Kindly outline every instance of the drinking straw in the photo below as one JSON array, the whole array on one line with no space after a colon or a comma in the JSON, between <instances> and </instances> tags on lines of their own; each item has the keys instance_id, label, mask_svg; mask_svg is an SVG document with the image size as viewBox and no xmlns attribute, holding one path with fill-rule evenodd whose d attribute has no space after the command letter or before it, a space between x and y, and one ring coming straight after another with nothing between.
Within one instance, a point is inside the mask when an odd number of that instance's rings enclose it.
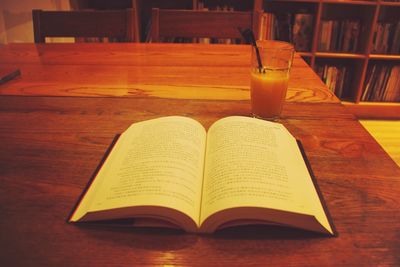
<instances>
[{"instance_id":1,"label":"drinking straw","mask_svg":"<svg viewBox=\"0 0 400 267\"><path fill-rule=\"evenodd\" d=\"M248 43L252 44L255 49L258 63L258 67L260 74L262 71L263 67L259 50L257 46L254 34L252 30L248 28L242 31L241 28L238 28L241 34L246 41Z\"/></svg>"}]
</instances>

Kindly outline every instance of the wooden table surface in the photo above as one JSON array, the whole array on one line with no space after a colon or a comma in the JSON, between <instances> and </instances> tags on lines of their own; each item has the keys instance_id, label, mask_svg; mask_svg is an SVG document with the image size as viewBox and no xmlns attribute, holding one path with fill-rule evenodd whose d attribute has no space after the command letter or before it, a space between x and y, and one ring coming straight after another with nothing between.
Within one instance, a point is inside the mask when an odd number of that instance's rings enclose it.
<instances>
[{"instance_id":1,"label":"wooden table surface","mask_svg":"<svg viewBox=\"0 0 400 267\"><path fill-rule=\"evenodd\" d=\"M194 235L169 230L116 228L104 226L78 226L67 224L65 220L114 135L126 129L131 123L167 115L182 115L196 118L207 128L217 119L232 115L249 115L249 67L250 47L235 45L143 44L14 44L0 46L0 67L18 67L23 75L0 87L0 266L99 266L186 265L209 266L261 265L282 266L400 266L400 170L382 149L357 121L325 87L303 60L296 55L282 122L303 144L339 234L337 238L328 238L297 230L268 227L248 227L226 230L214 235Z\"/></svg>"}]
</instances>

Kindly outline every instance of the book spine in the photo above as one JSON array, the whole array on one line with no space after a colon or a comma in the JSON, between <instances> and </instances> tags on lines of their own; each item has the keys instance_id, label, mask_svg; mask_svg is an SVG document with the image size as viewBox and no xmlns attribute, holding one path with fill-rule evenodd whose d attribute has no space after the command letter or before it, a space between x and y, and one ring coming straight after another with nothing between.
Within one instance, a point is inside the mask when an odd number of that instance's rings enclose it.
<instances>
[{"instance_id":1,"label":"book spine","mask_svg":"<svg viewBox=\"0 0 400 267\"><path fill-rule=\"evenodd\" d=\"M299 13L294 15L294 22L292 32L292 37L294 46L296 51L310 51L311 46L312 32L312 28L313 16L314 15L310 14Z\"/></svg>"}]
</instances>

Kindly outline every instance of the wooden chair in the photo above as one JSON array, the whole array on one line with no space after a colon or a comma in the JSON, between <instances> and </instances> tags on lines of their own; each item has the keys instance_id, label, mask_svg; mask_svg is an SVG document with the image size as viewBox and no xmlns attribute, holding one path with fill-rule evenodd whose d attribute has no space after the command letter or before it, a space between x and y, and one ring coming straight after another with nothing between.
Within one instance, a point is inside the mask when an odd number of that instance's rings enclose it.
<instances>
[{"instance_id":1,"label":"wooden chair","mask_svg":"<svg viewBox=\"0 0 400 267\"><path fill-rule=\"evenodd\" d=\"M137 19L136 9L126 9L124 10L90 10L68 11L54 11L32 10L34 37L35 43L45 43L45 37L106 37L115 39L126 42L139 42L139 33Z\"/></svg>"},{"instance_id":2,"label":"wooden chair","mask_svg":"<svg viewBox=\"0 0 400 267\"><path fill-rule=\"evenodd\" d=\"M239 38L243 40L238 28L244 29L251 28L256 36L258 36L259 25L262 12L217 11L187 10L177 10L153 8L152 11L151 34L151 42L160 42L160 37L172 37L195 38Z\"/></svg>"}]
</instances>

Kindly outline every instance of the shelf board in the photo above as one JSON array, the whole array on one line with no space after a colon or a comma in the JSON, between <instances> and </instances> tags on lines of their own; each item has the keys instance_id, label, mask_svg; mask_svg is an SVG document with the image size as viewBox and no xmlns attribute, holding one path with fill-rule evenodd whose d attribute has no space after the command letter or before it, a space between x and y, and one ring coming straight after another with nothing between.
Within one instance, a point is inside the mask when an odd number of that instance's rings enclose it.
<instances>
[{"instance_id":1,"label":"shelf board","mask_svg":"<svg viewBox=\"0 0 400 267\"><path fill-rule=\"evenodd\" d=\"M374 59L389 60L400 60L400 55L393 55L377 54L370 54L369 57L370 59Z\"/></svg>"},{"instance_id":2,"label":"shelf board","mask_svg":"<svg viewBox=\"0 0 400 267\"><path fill-rule=\"evenodd\" d=\"M336 52L316 52L315 55L316 57L331 58L341 58L358 59L365 59L366 57L365 55L361 54L344 53Z\"/></svg>"},{"instance_id":3,"label":"shelf board","mask_svg":"<svg viewBox=\"0 0 400 267\"><path fill-rule=\"evenodd\" d=\"M342 101L342 104L344 104L350 112L354 114L357 118L362 119L400 119L400 103L378 102L362 102L356 103L352 102Z\"/></svg>"},{"instance_id":4,"label":"shelf board","mask_svg":"<svg viewBox=\"0 0 400 267\"><path fill-rule=\"evenodd\" d=\"M400 7L400 2L394 2L384 1L380 1L380 5L385 6L395 6Z\"/></svg>"},{"instance_id":5,"label":"shelf board","mask_svg":"<svg viewBox=\"0 0 400 267\"><path fill-rule=\"evenodd\" d=\"M272 0L268 2L290 2L295 3L293 2L300 3L318 3L321 1L319 0Z\"/></svg>"},{"instance_id":6,"label":"shelf board","mask_svg":"<svg viewBox=\"0 0 400 267\"><path fill-rule=\"evenodd\" d=\"M357 104L357 105L372 106L377 106L375 105L384 106L399 106L400 108L400 102L370 102L362 101Z\"/></svg>"},{"instance_id":7,"label":"shelf board","mask_svg":"<svg viewBox=\"0 0 400 267\"><path fill-rule=\"evenodd\" d=\"M303 57L312 57L312 53L310 52L298 52L296 53Z\"/></svg>"},{"instance_id":8,"label":"shelf board","mask_svg":"<svg viewBox=\"0 0 400 267\"><path fill-rule=\"evenodd\" d=\"M360 1L342 0L323 0L322 3L325 4L340 4L357 5L371 5L369 6L377 5L377 2L375 1Z\"/></svg>"}]
</instances>

